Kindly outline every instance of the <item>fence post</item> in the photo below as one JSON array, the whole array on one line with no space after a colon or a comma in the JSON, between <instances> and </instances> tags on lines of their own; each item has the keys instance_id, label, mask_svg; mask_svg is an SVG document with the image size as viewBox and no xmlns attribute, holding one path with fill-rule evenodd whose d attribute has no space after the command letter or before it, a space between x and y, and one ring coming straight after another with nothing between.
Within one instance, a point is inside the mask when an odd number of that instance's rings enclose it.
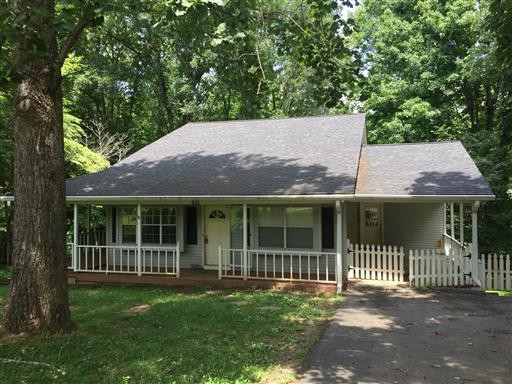
<instances>
[{"instance_id":1,"label":"fence post","mask_svg":"<svg viewBox=\"0 0 512 384\"><path fill-rule=\"evenodd\" d=\"M413 276L414 278L413 271L413 260L414 262L413 251L411 250L409 250L409 286L413 287Z\"/></svg>"},{"instance_id":2,"label":"fence post","mask_svg":"<svg viewBox=\"0 0 512 384\"><path fill-rule=\"evenodd\" d=\"M222 278L222 248L221 244L219 244L218 249L218 279L221 280Z\"/></svg>"},{"instance_id":3,"label":"fence post","mask_svg":"<svg viewBox=\"0 0 512 384\"><path fill-rule=\"evenodd\" d=\"M177 241L176 248L176 275L178 279L180 276L180 243L181 242Z\"/></svg>"}]
</instances>

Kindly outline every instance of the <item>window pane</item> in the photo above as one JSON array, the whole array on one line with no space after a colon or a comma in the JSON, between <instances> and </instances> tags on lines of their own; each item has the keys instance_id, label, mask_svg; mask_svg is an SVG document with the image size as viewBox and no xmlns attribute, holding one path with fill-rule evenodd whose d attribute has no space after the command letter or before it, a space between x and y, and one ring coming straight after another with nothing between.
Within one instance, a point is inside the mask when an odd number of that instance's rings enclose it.
<instances>
[{"instance_id":1,"label":"window pane","mask_svg":"<svg viewBox=\"0 0 512 384\"><path fill-rule=\"evenodd\" d=\"M162 224L176 224L176 208L172 207L164 207L166 208L162 208Z\"/></svg>"},{"instance_id":2,"label":"window pane","mask_svg":"<svg viewBox=\"0 0 512 384\"><path fill-rule=\"evenodd\" d=\"M176 230L176 226L174 225L163 225L162 228L162 244L176 244L177 240Z\"/></svg>"},{"instance_id":3,"label":"window pane","mask_svg":"<svg viewBox=\"0 0 512 384\"><path fill-rule=\"evenodd\" d=\"M258 241L260 247L275 247L284 248L284 227L258 227Z\"/></svg>"},{"instance_id":4,"label":"window pane","mask_svg":"<svg viewBox=\"0 0 512 384\"><path fill-rule=\"evenodd\" d=\"M158 225L143 225L141 229L142 233L142 243L154 243L159 244L160 242L160 226Z\"/></svg>"},{"instance_id":5,"label":"window pane","mask_svg":"<svg viewBox=\"0 0 512 384\"><path fill-rule=\"evenodd\" d=\"M125 225L136 225L137 220L136 213L136 208L124 208L121 210L122 220L122 224Z\"/></svg>"},{"instance_id":6,"label":"window pane","mask_svg":"<svg viewBox=\"0 0 512 384\"><path fill-rule=\"evenodd\" d=\"M142 224L160 224L160 208L156 207L143 207L142 212Z\"/></svg>"},{"instance_id":7,"label":"window pane","mask_svg":"<svg viewBox=\"0 0 512 384\"><path fill-rule=\"evenodd\" d=\"M287 228L287 248L305 248L309 249L313 248L313 228Z\"/></svg>"},{"instance_id":8,"label":"window pane","mask_svg":"<svg viewBox=\"0 0 512 384\"><path fill-rule=\"evenodd\" d=\"M136 241L136 226L134 225L123 225L122 228L122 242L125 243L135 243Z\"/></svg>"},{"instance_id":9,"label":"window pane","mask_svg":"<svg viewBox=\"0 0 512 384\"><path fill-rule=\"evenodd\" d=\"M290 207L286 209L286 227L305 228L313 228L313 208L309 207Z\"/></svg>"},{"instance_id":10,"label":"window pane","mask_svg":"<svg viewBox=\"0 0 512 384\"><path fill-rule=\"evenodd\" d=\"M258 207L257 210L258 219L258 223L260 227L277 227L284 226L284 209L281 207Z\"/></svg>"}]
</instances>

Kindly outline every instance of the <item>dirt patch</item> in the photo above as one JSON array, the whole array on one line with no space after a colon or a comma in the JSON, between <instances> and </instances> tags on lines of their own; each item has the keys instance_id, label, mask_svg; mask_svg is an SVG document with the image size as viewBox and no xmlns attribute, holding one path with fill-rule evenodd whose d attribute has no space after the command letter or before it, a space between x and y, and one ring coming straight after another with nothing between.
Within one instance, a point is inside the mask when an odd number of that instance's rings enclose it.
<instances>
[{"instance_id":1,"label":"dirt patch","mask_svg":"<svg viewBox=\"0 0 512 384\"><path fill-rule=\"evenodd\" d=\"M136 314L143 313L149 310L151 306L152 305L146 304L141 304L143 305L139 305L131 307L123 311L123 315L127 316Z\"/></svg>"}]
</instances>

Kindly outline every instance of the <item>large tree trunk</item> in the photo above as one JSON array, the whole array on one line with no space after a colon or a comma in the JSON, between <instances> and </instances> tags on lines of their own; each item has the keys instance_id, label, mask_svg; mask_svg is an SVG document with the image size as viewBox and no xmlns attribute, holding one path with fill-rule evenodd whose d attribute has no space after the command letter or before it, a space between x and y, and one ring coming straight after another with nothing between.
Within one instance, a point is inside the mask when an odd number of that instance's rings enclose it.
<instances>
[{"instance_id":1,"label":"large tree trunk","mask_svg":"<svg viewBox=\"0 0 512 384\"><path fill-rule=\"evenodd\" d=\"M35 56L30 39L13 47L13 56L20 79L14 94L13 140L14 144L14 174L13 187L15 198L13 213L13 253L14 261L10 294L5 313L4 326L7 332L40 331L57 332L73 328L69 309L65 254L65 197L61 78L54 25L54 2L41 0L28 2L36 17L32 16L28 22L44 43L44 51ZM16 5L20 10L29 5L19 0Z\"/></svg>"}]
</instances>

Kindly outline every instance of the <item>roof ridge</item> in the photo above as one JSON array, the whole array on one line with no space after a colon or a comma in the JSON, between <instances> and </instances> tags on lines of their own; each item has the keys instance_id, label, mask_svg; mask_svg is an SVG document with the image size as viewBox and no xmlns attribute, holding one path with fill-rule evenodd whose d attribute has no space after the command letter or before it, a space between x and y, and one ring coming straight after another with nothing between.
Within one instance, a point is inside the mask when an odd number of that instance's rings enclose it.
<instances>
[{"instance_id":1,"label":"roof ridge","mask_svg":"<svg viewBox=\"0 0 512 384\"><path fill-rule=\"evenodd\" d=\"M300 119L330 118L339 117L345 117L362 115L366 115L366 113L353 113L349 114L341 114L327 115L329 114L310 116L296 116L278 117L266 118L244 119L221 120L207 121L191 121L176 129L180 129L188 125L197 124L204 125L202 124L223 123L239 123L259 121L268 121Z\"/></svg>"},{"instance_id":2,"label":"roof ridge","mask_svg":"<svg viewBox=\"0 0 512 384\"><path fill-rule=\"evenodd\" d=\"M362 144L363 147L368 147L389 146L402 146L406 145L410 146L417 145L429 145L442 144L457 143L461 143L461 141L459 140L445 140L447 141L427 142L406 143L389 143L369 144Z\"/></svg>"}]
</instances>

